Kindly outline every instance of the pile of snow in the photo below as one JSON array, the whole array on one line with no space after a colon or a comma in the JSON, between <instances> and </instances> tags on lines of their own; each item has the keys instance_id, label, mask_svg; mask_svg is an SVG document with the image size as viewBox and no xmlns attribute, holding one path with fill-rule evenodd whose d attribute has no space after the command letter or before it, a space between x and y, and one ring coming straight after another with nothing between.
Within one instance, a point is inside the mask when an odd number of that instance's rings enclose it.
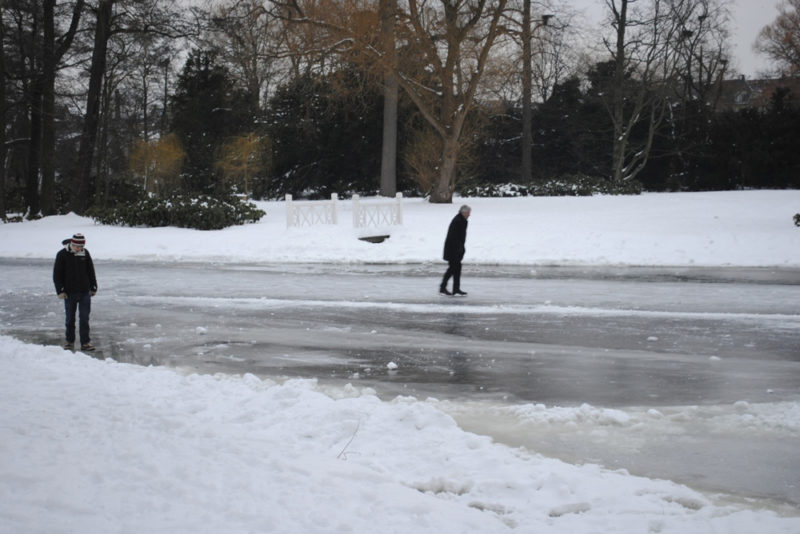
<instances>
[{"instance_id":1,"label":"pile of snow","mask_svg":"<svg viewBox=\"0 0 800 534\"><path fill-rule=\"evenodd\" d=\"M120 364L0 337L0 387L4 404L0 414L0 533L215 532L322 532L446 534L521 532L542 534L603 532L701 534L710 532L792 534L800 531L800 517L784 517L772 511L720 502L672 482L635 477L590 465L576 466L494 443L489 438L465 432L433 402L402 398L383 403L370 391L350 387L326 394L311 380L293 380L280 384L252 376L182 375L167 369ZM607 413L601 416L619 420L619 414ZM594 416L582 407L580 416Z\"/></svg>"},{"instance_id":2,"label":"pile of snow","mask_svg":"<svg viewBox=\"0 0 800 534\"><path fill-rule=\"evenodd\" d=\"M351 201L339 201L339 224L286 229L286 202L257 202L267 214L259 223L213 231L202 231L174 228L124 228L95 225L91 219L70 214L19 224L0 225L3 246L0 255L8 257L53 258L62 239L77 231L87 235L89 249L97 260L111 259L243 262L440 262L447 226L463 201L472 206L465 261L472 264L543 264L749 266L800 266L800 230L793 225L792 216L800 211L800 190L696 193L654 193L637 196L491 198L457 199L453 205L433 205L422 199L403 199L403 226L357 230L352 227ZM389 233L391 237L379 245L359 240L359 235Z\"/></svg>"}]
</instances>

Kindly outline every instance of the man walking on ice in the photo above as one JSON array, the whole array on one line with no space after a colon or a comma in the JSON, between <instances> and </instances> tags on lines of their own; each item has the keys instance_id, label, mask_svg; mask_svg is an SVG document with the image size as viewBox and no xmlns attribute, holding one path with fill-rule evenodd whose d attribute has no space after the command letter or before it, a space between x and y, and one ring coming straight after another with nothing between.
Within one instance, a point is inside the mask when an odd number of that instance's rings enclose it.
<instances>
[{"instance_id":1,"label":"man walking on ice","mask_svg":"<svg viewBox=\"0 0 800 534\"><path fill-rule=\"evenodd\" d=\"M53 277L56 292L59 298L65 301L66 325L66 338L65 349L72 349L75 341L75 330L76 310L79 317L79 332L82 351L94 351L95 347L90 344L90 337L89 318L91 306L91 298L97 292L97 284L95 272L91 256L85 248L85 237L79 233L75 233L71 239L64 242L64 247L57 255L54 266Z\"/></svg>"},{"instance_id":2,"label":"man walking on ice","mask_svg":"<svg viewBox=\"0 0 800 534\"><path fill-rule=\"evenodd\" d=\"M462 267L461 263L465 253L465 244L468 221L471 212L471 208L467 205L462 205L458 213L452 220L449 226L445 242L443 259L449 262L448 268L444 276L439 290L440 294L449 295L465 296L468 294L460 289L460 285L461 271ZM453 287L452 294L447 288L448 282L451 277L453 278Z\"/></svg>"}]
</instances>

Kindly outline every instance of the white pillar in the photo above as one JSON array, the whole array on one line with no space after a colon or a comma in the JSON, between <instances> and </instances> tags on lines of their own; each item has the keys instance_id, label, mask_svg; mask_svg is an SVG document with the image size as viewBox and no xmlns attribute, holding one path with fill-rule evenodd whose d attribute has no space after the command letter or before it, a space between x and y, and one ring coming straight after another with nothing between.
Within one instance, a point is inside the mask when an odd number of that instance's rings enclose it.
<instances>
[{"instance_id":1,"label":"white pillar","mask_svg":"<svg viewBox=\"0 0 800 534\"><path fill-rule=\"evenodd\" d=\"M293 219L293 215L292 194L285 194L286 208L286 216L287 228L292 226Z\"/></svg>"},{"instance_id":2,"label":"white pillar","mask_svg":"<svg viewBox=\"0 0 800 534\"><path fill-rule=\"evenodd\" d=\"M359 195L353 193L352 197L353 219L353 228L360 228L360 216Z\"/></svg>"},{"instance_id":3,"label":"white pillar","mask_svg":"<svg viewBox=\"0 0 800 534\"><path fill-rule=\"evenodd\" d=\"M396 194L396 204L397 214L396 221L397 225L402 225L403 223L402 197L403 198L401 191Z\"/></svg>"}]
</instances>

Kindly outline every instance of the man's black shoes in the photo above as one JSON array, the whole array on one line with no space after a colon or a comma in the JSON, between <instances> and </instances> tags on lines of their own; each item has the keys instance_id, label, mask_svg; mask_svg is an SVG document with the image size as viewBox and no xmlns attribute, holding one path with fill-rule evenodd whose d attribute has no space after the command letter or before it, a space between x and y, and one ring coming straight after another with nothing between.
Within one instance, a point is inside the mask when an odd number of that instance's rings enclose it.
<instances>
[{"instance_id":1,"label":"man's black shoes","mask_svg":"<svg viewBox=\"0 0 800 534\"><path fill-rule=\"evenodd\" d=\"M467 292L462 291L459 289L452 292L448 291L446 287L440 287L439 292L441 295L454 296L466 296Z\"/></svg>"}]
</instances>

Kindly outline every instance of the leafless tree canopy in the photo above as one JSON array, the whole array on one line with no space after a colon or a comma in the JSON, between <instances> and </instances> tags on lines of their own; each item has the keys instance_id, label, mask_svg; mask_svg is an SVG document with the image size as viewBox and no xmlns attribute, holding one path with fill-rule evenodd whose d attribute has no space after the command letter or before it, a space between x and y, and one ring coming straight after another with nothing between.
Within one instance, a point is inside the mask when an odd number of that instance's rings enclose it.
<instances>
[{"instance_id":1,"label":"leafless tree canopy","mask_svg":"<svg viewBox=\"0 0 800 534\"><path fill-rule=\"evenodd\" d=\"M800 76L800 0L784 0L779 9L780 13L773 23L762 29L755 45L756 49L767 55L777 64L782 75L796 77Z\"/></svg>"}]
</instances>

